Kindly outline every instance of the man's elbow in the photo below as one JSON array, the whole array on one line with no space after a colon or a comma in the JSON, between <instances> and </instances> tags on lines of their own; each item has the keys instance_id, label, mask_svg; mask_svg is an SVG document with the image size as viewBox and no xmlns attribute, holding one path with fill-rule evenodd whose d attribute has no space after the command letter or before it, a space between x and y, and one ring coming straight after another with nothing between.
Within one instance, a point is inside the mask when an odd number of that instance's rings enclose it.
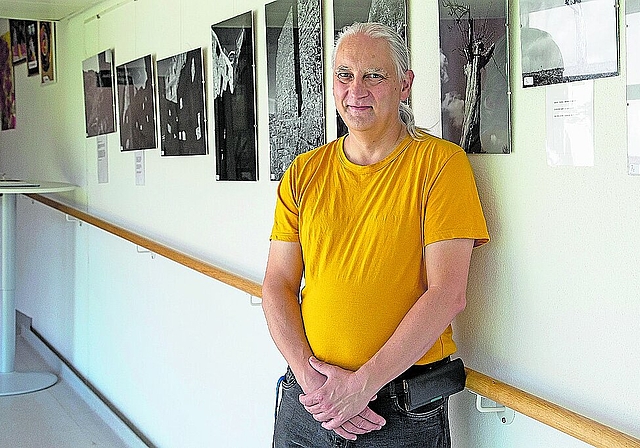
<instances>
[{"instance_id":1,"label":"man's elbow","mask_svg":"<svg viewBox=\"0 0 640 448\"><path fill-rule=\"evenodd\" d=\"M467 302L466 299L466 293L467 292L463 291L454 295L454 299L452 301L452 307L454 314L454 316L462 312L466 307Z\"/></svg>"}]
</instances>

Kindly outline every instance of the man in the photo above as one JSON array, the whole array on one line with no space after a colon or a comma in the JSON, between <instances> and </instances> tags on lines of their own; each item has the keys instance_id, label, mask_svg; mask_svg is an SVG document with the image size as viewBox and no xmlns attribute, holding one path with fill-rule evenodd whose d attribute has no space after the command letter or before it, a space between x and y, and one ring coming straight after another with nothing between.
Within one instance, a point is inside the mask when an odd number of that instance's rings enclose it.
<instances>
[{"instance_id":1,"label":"man","mask_svg":"<svg viewBox=\"0 0 640 448\"><path fill-rule=\"evenodd\" d=\"M446 398L409 413L402 410L390 384L408 370L421 371L437 363L445 363L456 348L451 336L451 321L465 306L465 295L472 248L489 240L471 169L465 153L458 146L431 136L415 126L412 112L404 102L409 96L414 76L408 65L408 51L401 37L384 25L369 23L348 26L337 40L333 58L333 90L336 107L349 130L347 136L299 156L286 171L279 186L271 243L263 288L263 306L270 334L289 365L276 420L274 447L318 447L341 446L368 447L450 447ZM299 299L302 277L305 284Z\"/></svg>"}]
</instances>

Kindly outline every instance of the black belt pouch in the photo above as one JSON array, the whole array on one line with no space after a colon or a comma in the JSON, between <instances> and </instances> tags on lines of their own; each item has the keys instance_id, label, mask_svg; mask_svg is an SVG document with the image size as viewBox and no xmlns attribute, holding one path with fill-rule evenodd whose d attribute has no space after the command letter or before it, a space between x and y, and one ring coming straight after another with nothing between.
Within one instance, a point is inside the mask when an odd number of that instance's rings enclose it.
<instances>
[{"instance_id":1,"label":"black belt pouch","mask_svg":"<svg viewBox=\"0 0 640 448\"><path fill-rule=\"evenodd\" d=\"M459 358L413 377L402 380L402 387L404 391L404 406L407 411L411 411L440 399L442 399L461 391L465 388L466 374L462 360Z\"/></svg>"}]
</instances>

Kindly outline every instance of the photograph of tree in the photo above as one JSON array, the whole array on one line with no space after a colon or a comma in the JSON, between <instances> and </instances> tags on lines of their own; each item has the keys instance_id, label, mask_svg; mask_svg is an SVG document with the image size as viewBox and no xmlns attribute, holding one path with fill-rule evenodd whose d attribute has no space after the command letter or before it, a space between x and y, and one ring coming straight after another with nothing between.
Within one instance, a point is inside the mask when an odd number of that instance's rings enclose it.
<instances>
[{"instance_id":1,"label":"photograph of tree","mask_svg":"<svg viewBox=\"0 0 640 448\"><path fill-rule=\"evenodd\" d=\"M522 75L523 87L531 87L619 75L618 49L619 39L617 0L519 0L521 28Z\"/></svg>"},{"instance_id":2,"label":"photograph of tree","mask_svg":"<svg viewBox=\"0 0 640 448\"><path fill-rule=\"evenodd\" d=\"M151 54L116 67L120 138L121 151L152 149L157 148L156 135L156 117L154 77L152 59Z\"/></svg>"},{"instance_id":3,"label":"photograph of tree","mask_svg":"<svg viewBox=\"0 0 640 448\"><path fill-rule=\"evenodd\" d=\"M407 21L406 0L333 0L333 6L334 30L336 38L343 28L356 22L378 22L390 26L403 36L406 42L407 36ZM348 130L340 116L336 112L337 132L337 136L339 137L347 134Z\"/></svg>"},{"instance_id":4,"label":"photograph of tree","mask_svg":"<svg viewBox=\"0 0 640 448\"><path fill-rule=\"evenodd\" d=\"M91 137L115 132L116 115L115 104L115 81L113 55L112 50L106 50L82 62L83 75L86 137Z\"/></svg>"},{"instance_id":5,"label":"photograph of tree","mask_svg":"<svg viewBox=\"0 0 640 448\"><path fill-rule=\"evenodd\" d=\"M440 0L439 6L440 20L440 67L441 89L442 137L458 144L468 153L506 154L511 152L510 111L507 17L505 0L484 0L480 2L467 2L452 0Z\"/></svg>"},{"instance_id":6,"label":"photograph of tree","mask_svg":"<svg viewBox=\"0 0 640 448\"><path fill-rule=\"evenodd\" d=\"M216 180L257 181L257 152L256 137L257 133L255 93L253 23L252 12L248 12L211 26L211 31L213 64L212 69L215 123L216 163Z\"/></svg>"},{"instance_id":7,"label":"photograph of tree","mask_svg":"<svg viewBox=\"0 0 640 448\"><path fill-rule=\"evenodd\" d=\"M160 131L160 142L161 156L204 155L208 153L207 140L207 126L205 100L202 49L199 48L157 61L156 67L158 80Z\"/></svg>"},{"instance_id":8,"label":"photograph of tree","mask_svg":"<svg viewBox=\"0 0 640 448\"><path fill-rule=\"evenodd\" d=\"M320 0L278 0L266 5L267 65L269 105L269 128L271 168L270 175L271 180L280 180L284 172L296 156L325 143L324 88L322 56L321 5Z\"/></svg>"}]
</instances>

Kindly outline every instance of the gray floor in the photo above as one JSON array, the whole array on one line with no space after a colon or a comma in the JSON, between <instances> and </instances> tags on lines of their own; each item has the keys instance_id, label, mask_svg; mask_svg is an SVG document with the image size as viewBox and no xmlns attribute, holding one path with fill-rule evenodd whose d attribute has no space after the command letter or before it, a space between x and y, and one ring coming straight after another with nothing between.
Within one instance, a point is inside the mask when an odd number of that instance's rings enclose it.
<instances>
[{"instance_id":1,"label":"gray floor","mask_svg":"<svg viewBox=\"0 0 640 448\"><path fill-rule=\"evenodd\" d=\"M125 448L131 446L123 441L89 406L71 387L65 380L59 380L57 384L45 390L16 396L0 396L0 448L67 448L94 447ZM22 337L18 335L16 346L16 371L48 371L49 369L44 360Z\"/></svg>"}]
</instances>

